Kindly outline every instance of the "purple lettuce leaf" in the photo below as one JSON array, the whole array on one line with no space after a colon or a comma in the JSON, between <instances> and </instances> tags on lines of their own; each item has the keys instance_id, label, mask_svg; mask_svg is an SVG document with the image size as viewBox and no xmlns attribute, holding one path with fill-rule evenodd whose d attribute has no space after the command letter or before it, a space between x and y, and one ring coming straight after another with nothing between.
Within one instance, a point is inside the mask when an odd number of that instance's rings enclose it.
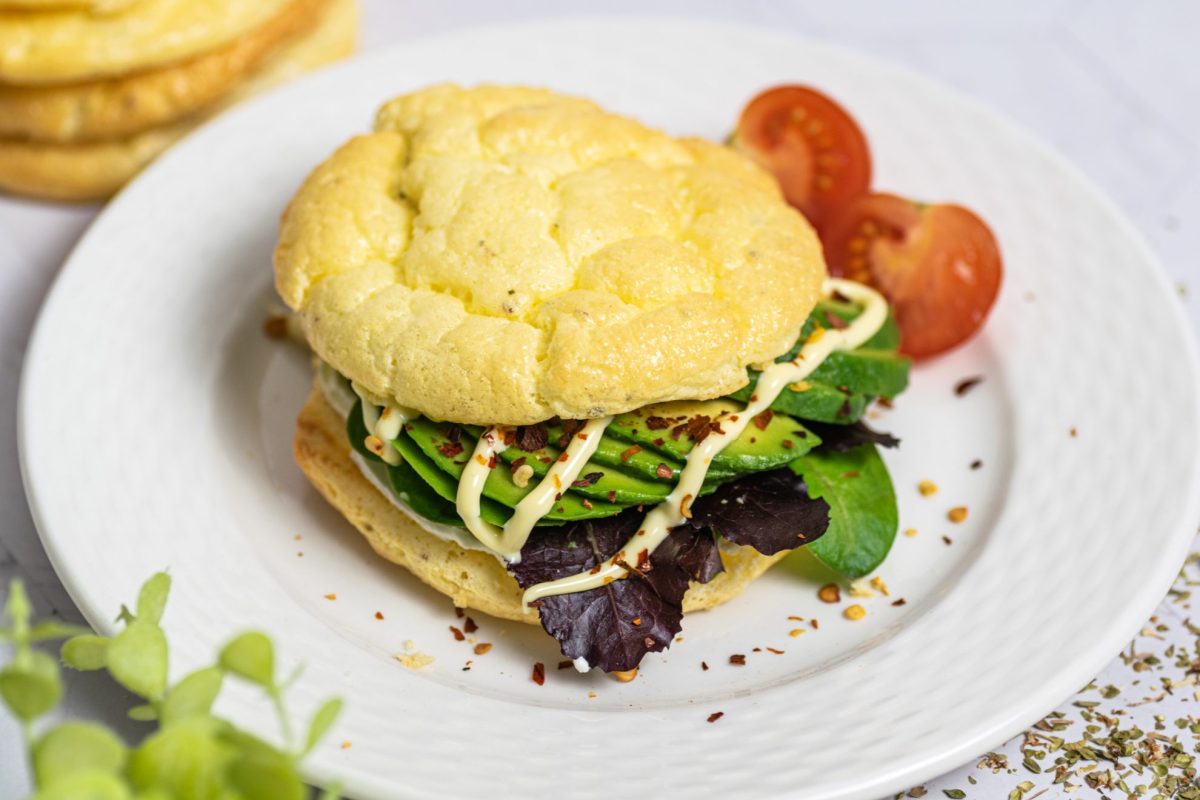
<instances>
[{"instance_id":1,"label":"purple lettuce leaf","mask_svg":"<svg viewBox=\"0 0 1200 800\"><path fill-rule=\"evenodd\" d=\"M680 525L641 565L631 561L628 577L588 591L546 597L537 602L543 628L560 643L563 655L571 659L584 658L588 664L606 671L625 671L637 667L646 653L664 650L681 629L682 601L690 581L705 582L722 570L719 552L711 533ZM614 517L582 521L561 526L539 528L522 549L520 561L508 567L522 588L586 571L614 555L638 529L645 514L632 509Z\"/></svg>"},{"instance_id":2,"label":"purple lettuce leaf","mask_svg":"<svg viewBox=\"0 0 1200 800\"><path fill-rule=\"evenodd\" d=\"M821 537L829 526L829 506L826 500L811 498L803 481L789 467L754 474L722 486L712 493L696 500L691 507L691 525L698 529L708 529L740 545L748 545L766 556L809 544Z\"/></svg>"},{"instance_id":3,"label":"purple lettuce leaf","mask_svg":"<svg viewBox=\"0 0 1200 800\"><path fill-rule=\"evenodd\" d=\"M803 424L821 439L821 446L839 452L846 452L862 444L873 444L884 447L893 448L899 446L900 440L888 433L877 431L869 427L860 420L852 424L846 425L812 422L805 420Z\"/></svg>"}]
</instances>

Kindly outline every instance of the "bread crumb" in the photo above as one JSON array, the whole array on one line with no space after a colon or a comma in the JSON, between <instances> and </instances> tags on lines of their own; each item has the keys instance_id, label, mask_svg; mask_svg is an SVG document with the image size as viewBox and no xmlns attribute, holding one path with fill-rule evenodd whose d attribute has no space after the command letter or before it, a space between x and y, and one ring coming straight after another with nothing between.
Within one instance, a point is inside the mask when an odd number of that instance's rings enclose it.
<instances>
[{"instance_id":1,"label":"bread crumb","mask_svg":"<svg viewBox=\"0 0 1200 800\"><path fill-rule=\"evenodd\" d=\"M947 513L947 518L952 522L956 524L964 522L968 516L968 508L965 506L957 506L950 509Z\"/></svg>"},{"instance_id":2,"label":"bread crumb","mask_svg":"<svg viewBox=\"0 0 1200 800\"><path fill-rule=\"evenodd\" d=\"M870 587L873 585L865 578L861 578L853 581L850 586L849 592L850 596L860 598L867 598L874 597L875 593Z\"/></svg>"},{"instance_id":3,"label":"bread crumb","mask_svg":"<svg viewBox=\"0 0 1200 800\"><path fill-rule=\"evenodd\" d=\"M855 604L848 607L844 610L844 615L847 619L854 620L862 620L866 615L866 610L860 605Z\"/></svg>"},{"instance_id":4,"label":"bread crumb","mask_svg":"<svg viewBox=\"0 0 1200 800\"><path fill-rule=\"evenodd\" d=\"M409 669L418 670L428 666L434 663L435 657L419 652L413 652L411 653L401 653L394 656L399 663Z\"/></svg>"},{"instance_id":5,"label":"bread crumb","mask_svg":"<svg viewBox=\"0 0 1200 800\"><path fill-rule=\"evenodd\" d=\"M918 529L909 527L904 530L904 535L909 538L917 537L918 533Z\"/></svg>"},{"instance_id":6,"label":"bread crumb","mask_svg":"<svg viewBox=\"0 0 1200 800\"><path fill-rule=\"evenodd\" d=\"M931 480L926 479L920 481L917 486L919 493L923 496L927 497L935 494L938 490L938 486Z\"/></svg>"}]
</instances>

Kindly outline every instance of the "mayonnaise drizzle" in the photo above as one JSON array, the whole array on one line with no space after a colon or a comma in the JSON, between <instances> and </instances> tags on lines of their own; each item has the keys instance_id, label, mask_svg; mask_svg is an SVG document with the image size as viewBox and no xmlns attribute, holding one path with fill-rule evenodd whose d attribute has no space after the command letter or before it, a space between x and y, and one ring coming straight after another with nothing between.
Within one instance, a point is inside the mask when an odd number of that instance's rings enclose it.
<instances>
[{"instance_id":1,"label":"mayonnaise drizzle","mask_svg":"<svg viewBox=\"0 0 1200 800\"><path fill-rule=\"evenodd\" d=\"M399 437L404 421L417 416L418 412L391 404L361 386L356 382L351 382L351 387L361 400L362 418L369 435L366 446L386 463L396 467L400 462L400 455L391 443ZM373 443L370 439L373 435L378 441Z\"/></svg>"},{"instance_id":2,"label":"mayonnaise drizzle","mask_svg":"<svg viewBox=\"0 0 1200 800\"><path fill-rule=\"evenodd\" d=\"M575 433L561 458L554 462L538 485L515 506L514 512L501 529L482 518L480 507L484 485L496 463L495 458L506 449L504 430L499 427L490 427L480 436L473 454L464 468L456 494L457 511L469 530L482 542L512 564L519 561L521 550L537 522L546 515L567 490L598 447L605 429L612 420L612 416L589 420L581 430Z\"/></svg>"},{"instance_id":3,"label":"mayonnaise drizzle","mask_svg":"<svg viewBox=\"0 0 1200 800\"><path fill-rule=\"evenodd\" d=\"M794 360L771 365L761 373L746 410L720 418L722 433L711 433L691 450L675 487L667 497L647 514L640 529L622 549L596 569L557 580L533 585L523 593L524 606L547 596L590 590L627 576L629 565L639 563L643 552L648 556L662 543L672 530L690 516L690 504L698 496L713 458L739 437L754 417L768 408L786 387L809 376L833 351L856 349L872 337L885 322L887 311L886 301L880 294L866 286L845 280L827 279L822 290L827 294L837 293L864 304L863 312L843 330L816 328Z\"/></svg>"}]
</instances>

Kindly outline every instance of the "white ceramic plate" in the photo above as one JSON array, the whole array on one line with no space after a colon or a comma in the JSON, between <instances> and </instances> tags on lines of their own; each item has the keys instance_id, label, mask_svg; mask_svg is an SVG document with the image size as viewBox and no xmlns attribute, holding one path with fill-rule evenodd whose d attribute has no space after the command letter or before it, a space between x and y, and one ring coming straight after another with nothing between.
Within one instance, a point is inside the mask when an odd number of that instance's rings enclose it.
<instances>
[{"instance_id":1,"label":"white ceramic plate","mask_svg":"<svg viewBox=\"0 0 1200 800\"><path fill-rule=\"evenodd\" d=\"M30 348L22 395L21 443L29 496L47 549L82 611L102 630L150 572L169 567L177 584L165 622L174 638L176 673L205 661L234 629L257 625L276 633L286 661L308 664L294 699L305 710L330 693L347 699L347 716L311 765L317 781L336 776L358 797L580 796L613 795L878 797L948 769L1014 735L1087 681L1131 636L1163 595L1185 552L1199 510L1197 368L1190 338L1154 260L1129 225L1074 169L1030 138L965 99L903 70L838 49L753 29L679 20L628 19L530 24L447 36L372 56L296 84L222 117L170 153L111 204L72 255L48 300ZM260 335L278 214L306 173L348 136L369 126L375 106L396 93L446 79L527 82L580 93L673 131L722 138L745 100L766 84L812 82L846 103L870 134L881 188L966 203L991 222L1003 246L1008 275L987 332L969 346L914 372L912 388L878 424L904 438L888 458L901 503L903 535L880 573L892 596L862 599L867 619L852 623L814 597L825 576L802 558L768 575L733 603L686 619L681 639L629 684L557 670L558 650L539 630L482 618L473 640L495 644L485 657L450 636L450 603L376 557L303 480L289 455L293 420L310 381L305 355ZM269 712L249 692L234 693L223 709L240 722L269 731ZM406 643L437 660L419 672L396 663ZM961 399L951 390L958 380L978 374L986 381ZM544 687L528 678L534 661L549 665ZM970 507L965 525L945 520L953 505ZM931 499L915 492L924 477L942 487Z\"/></svg>"}]
</instances>

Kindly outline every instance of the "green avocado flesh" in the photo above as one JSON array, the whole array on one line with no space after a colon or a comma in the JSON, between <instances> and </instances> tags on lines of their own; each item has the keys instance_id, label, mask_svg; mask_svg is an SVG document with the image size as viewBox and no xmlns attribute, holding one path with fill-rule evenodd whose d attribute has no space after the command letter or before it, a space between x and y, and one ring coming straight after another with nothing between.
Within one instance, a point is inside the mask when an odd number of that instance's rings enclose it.
<instances>
[{"instance_id":1,"label":"green avocado flesh","mask_svg":"<svg viewBox=\"0 0 1200 800\"><path fill-rule=\"evenodd\" d=\"M849 424L858 420L875 397L893 397L906 387L909 361L896 353L899 339L895 322L890 317L877 334L856 351L834 353L800 386L787 388L771 406L773 413L751 421L740 436L713 458L701 494L739 477L792 464L820 445L820 439L801 420ZM689 453L720 413L737 414L750 397L758 374L750 370L750 384L727 398L712 401L663 403L616 416L589 461L538 524L547 525L610 516L632 506L657 504L672 491ZM442 423L419 417L408 422L393 445L401 458L399 465L386 467L393 491L416 513L438 523L463 526L454 506L459 481L483 428ZM514 445L501 452L484 485L480 512L485 521L502 526L514 508L536 485L560 456L566 443L562 424L547 422L548 444L529 453ZM838 327L860 313L855 305L828 299L817 305L794 348L777 361L792 358L815 325ZM347 420L347 434L355 450L367 460L382 461L363 445L367 432L362 420L361 403L356 403ZM518 486L512 475L523 464L534 470L525 486Z\"/></svg>"}]
</instances>

